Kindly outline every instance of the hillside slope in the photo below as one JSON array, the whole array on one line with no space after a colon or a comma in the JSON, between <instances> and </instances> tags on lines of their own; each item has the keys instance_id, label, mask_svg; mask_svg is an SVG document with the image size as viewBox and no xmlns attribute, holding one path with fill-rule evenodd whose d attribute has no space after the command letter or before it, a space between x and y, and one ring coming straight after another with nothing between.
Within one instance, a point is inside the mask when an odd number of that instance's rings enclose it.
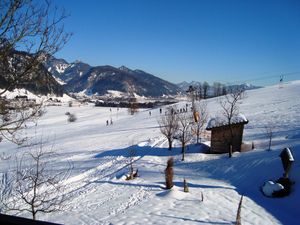
<instances>
[{"instance_id":1,"label":"hillside slope","mask_svg":"<svg viewBox=\"0 0 300 225\"><path fill-rule=\"evenodd\" d=\"M1 61L0 66L0 88L4 89L9 87L10 92L16 88L23 88L35 94L43 94L41 95L54 94L59 96L63 96L64 91L62 87L52 76L46 69L42 64L35 65L35 69L31 69L30 73L23 72L32 67L31 61L33 56L25 52L17 51L12 51L8 58Z\"/></svg>"},{"instance_id":2,"label":"hillside slope","mask_svg":"<svg viewBox=\"0 0 300 225\"><path fill-rule=\"evenodd\" d=\"M47 134L47 141L43 148L52 148L54 143L59 155L51 160L53 168L58 171L64 170L71 161L73 168L70 178L65 180L69 199L64 211L46 215L39 214L37 218L65 224L231 224L235 222L236 212L241 195L245 195L242 210L242 224L297 224L300 217L299 210L297 206L300 199L300 160L300 98L300 80L284 84L282 88L275 86L248 91L239 111L245 114L249 121L245 128L244 141L255 144L255 150L244 153L235 153L230 160L227 155L201 154L204 145L198 146L191 143L187 150L186 160L182 163L180 143L175 142L172 152L167 150L167 142L160 132L157 122L160 116L159 109L152 109L151 117L148 110L142 110L134 116L129 115L126 109L113 109L89 106L71 107L64 106L47 108L47 113L39 122L37 127L28 127L26 134L33 137L32 141L41 139L36 134ZM266 180L279 178L283 172L279 154L283 147L290 147L294 153L295 161L290 176L295 183L291 195L281 199L266 198L259 189ZM164 190L164 172L169 156L174 156L174 188L170 191ZM131 149L135 150L134 165L139 171L139 178L127 182L124 175L128 173L129 153ZM11 154L24 152L27 148L18 148L9 142L2 142L0 153ZM271 151L266 151L268 143L264 129L265 124L274 124L274 137ZM214 116L220 113L219 99L207 99L210 116ZM4 173L9 170L13 170L13 156L10 161L0 161L0 172ZM66 111L77 114L77 122L67 123ZM187 180L191 192L183 193L183 178ZM105 121L111 119L115 122L107 127ZM187 102L179 102L176 107L184 107ZM203 142L209 145L209 139L203 138ZM203 193L204 201L200 201ZM22 216L29 216L23 212Z\"/></svg>"}]
</instances>

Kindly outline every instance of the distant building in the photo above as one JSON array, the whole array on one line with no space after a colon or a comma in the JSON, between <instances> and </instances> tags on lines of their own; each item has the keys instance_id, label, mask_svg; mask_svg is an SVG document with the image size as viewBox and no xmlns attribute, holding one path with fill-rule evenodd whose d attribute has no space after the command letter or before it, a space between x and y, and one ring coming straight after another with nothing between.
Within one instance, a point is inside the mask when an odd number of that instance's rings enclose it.
<instances>
[{"instance_id":1,"label":"distant building","mask_svg":"<svg viewBox=\"0 0 300 225\"><path fill-rule=\"evenodd\" d=\"M27 101L28 99L28 97L24 95L18 95L14 98L18 100L23 100Z\"/></svg>"},{"instance_id":2,"label":"distant building","mask_svg":"<svg viewBox=\"0 0 300 225\"><path fill-rule=\"evenodd\" d=\"M231 137L232 137L232 150L233 152L237 151L241 151L242 140L243 136L244 125L248 123L248 121L244 115L240 114L239 115L232 118L231 122L232 136L231 136L231 132L230 127L227 120L225 119L220 117L212 118L208 123L206 130L211 131L211 150L210 148L211 153L227 153L229 152L230 144Z\"/></svg>"}]
</instances>

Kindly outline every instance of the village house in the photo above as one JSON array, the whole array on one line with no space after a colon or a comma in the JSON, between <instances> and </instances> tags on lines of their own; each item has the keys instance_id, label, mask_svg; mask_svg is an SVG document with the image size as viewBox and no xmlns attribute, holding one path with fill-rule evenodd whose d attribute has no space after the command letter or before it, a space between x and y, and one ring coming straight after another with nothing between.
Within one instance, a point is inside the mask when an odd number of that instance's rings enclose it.
<instances>
[{"instance_id":1,"label":"village house","mask_svg":"<svg viewBox=\"0 0 300 225\"><path fill-rule=\"evenodd\" d=\"M243 134L244 125L248 123L248 121L244 115L240 114L236 116L234 116L231 120L231 125L228 124L228 122L225 118L217 117L210 119L206 128L206 130L211 131L211 145L210 152L213 153L228 153L230 148L230 142L232 145L232 150L233 152L237 151L241 151L241 149Z\"/></svg>"}]
</instances>

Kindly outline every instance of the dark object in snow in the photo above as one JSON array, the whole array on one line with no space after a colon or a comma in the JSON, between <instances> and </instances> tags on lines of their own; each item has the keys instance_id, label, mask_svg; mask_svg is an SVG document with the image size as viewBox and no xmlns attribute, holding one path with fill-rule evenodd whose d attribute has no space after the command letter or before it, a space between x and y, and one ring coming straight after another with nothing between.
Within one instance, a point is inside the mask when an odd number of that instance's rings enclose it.
<instances>
[{"instance_id":1,"label":"dark object in snow","mask_svg":"<svg viewBox=\"0 0 300 225\"><path fill-rule=\"evenodd\" d=\"M131 174L127 175L126 176L126 180L132 180L138 177L138 168L135 172L133 171L129 173Z\"/></svg>"},{"instance_id":2,"label":"dark object in snow","mask_svg":"<svg viewBox=\"0 0 300 225\"><path fill-rule=\"evenodd\" d=\"M71 114L71 112L68 116L68 122L74 122L78 119L77 118L75 115L76 114Z\"/></svg>"},{"instance_id":3,"label":"dark object in snow","mask_svg":"<svg viewBox=\"0 0 300 225\"><path fill-rule=\"evenodd\" d=\"M273 197L284 197L289 195L291 191L291 187L294 183L288 178L282 177L283 178L279 178L276 182L280 184L285 188L283 189L282 190L273 192Z\"/></svg>"},{"instance_id":4,"label":"dark object in snow","mask_svg":"<svg viewBox=\"0 0 300 225\"><path fill-rule=\"evenodd\" d=\"M173 163L173 158L171 158L173 157L169 158L167 162L167 166L165 170L165 177L166 185L166 189L171 189L173 186L173 177L174 173L173 171L173 167L174 161Z\"/></svg>"},{"instance_id":5,"label":"dark object in snow","mask_svg":"<svg viewBox=\"0 0 300 225\"><path fill-rule=\"evenodd\" d=\"M189 192L188 184L187 183L185 178L183 182L184 188L184 192L187 192L185 193Z\"/></svg>"},{"instance_id":6,"label":"dark object in snow","mask_svg":"<svg viewBox=\"0 0 300 225\"><path fill-rule=\"evenodd\" d=\"M280 154L281 160L283 165L284 171L284 178L288 178L288 175L292 165L294 161L294 158L292 153L290 149L288 148L284 148Z\"/></svg>"},{"instance_id":7,"label":"dark object in snow","mask_svg":"<svg viewBox=\"0 0 300 225\"><path fill-rule=\"evenodd\" d=\"M281 177L283 178L279 178L276 182L270 181L265 182L262 188L262 191L265 196L270 197L283 197L288 196L291 192L291 188L294 183L289 178Z\"/></svg>"},{"instance_id":8,"label":"dark object in snow","mask_svg":"<svg viewBox=\"0 0 300 225\"><path fill-rule=\"evenodd\" d=\"M37 220L33 220L26 218L24 218L16 216L0 214L0 220L1 224L12 225L59 225L55 223L53 223Z\"/></svg>"},{"instance_id":9,"label":"dark object in snow","mask_svg":"<svg viewBox=\"0 0 300 225\"><path fill-rule=\"evenodd\" d=\"M201 202L205 201L204 200L204 196L202 190L201 192Z\"/></svg>"}]
</instances>

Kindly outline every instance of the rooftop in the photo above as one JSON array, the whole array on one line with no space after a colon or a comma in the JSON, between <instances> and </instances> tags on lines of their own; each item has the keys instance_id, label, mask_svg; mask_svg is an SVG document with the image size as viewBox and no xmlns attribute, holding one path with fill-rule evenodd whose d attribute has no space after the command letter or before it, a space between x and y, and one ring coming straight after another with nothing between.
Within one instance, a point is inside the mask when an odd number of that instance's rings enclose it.
<instances>
[{"instance_id":1,"label":"rooftop","mask_svg":"<svg viewBox=\"0 0 300 225\"><path fill-rule=\"evenodd\" d=\"M210 129L218 127L227 126L228 124L228 120L227 118L223 116L223 117L218 116L210 119L207 125L206 130L212 130ZM248 121L244 114L239 114L237 115L232 117L231 122L231 124L235 124L244 123L244 124L248 123Z\"/></svg>"}]
</instances>

